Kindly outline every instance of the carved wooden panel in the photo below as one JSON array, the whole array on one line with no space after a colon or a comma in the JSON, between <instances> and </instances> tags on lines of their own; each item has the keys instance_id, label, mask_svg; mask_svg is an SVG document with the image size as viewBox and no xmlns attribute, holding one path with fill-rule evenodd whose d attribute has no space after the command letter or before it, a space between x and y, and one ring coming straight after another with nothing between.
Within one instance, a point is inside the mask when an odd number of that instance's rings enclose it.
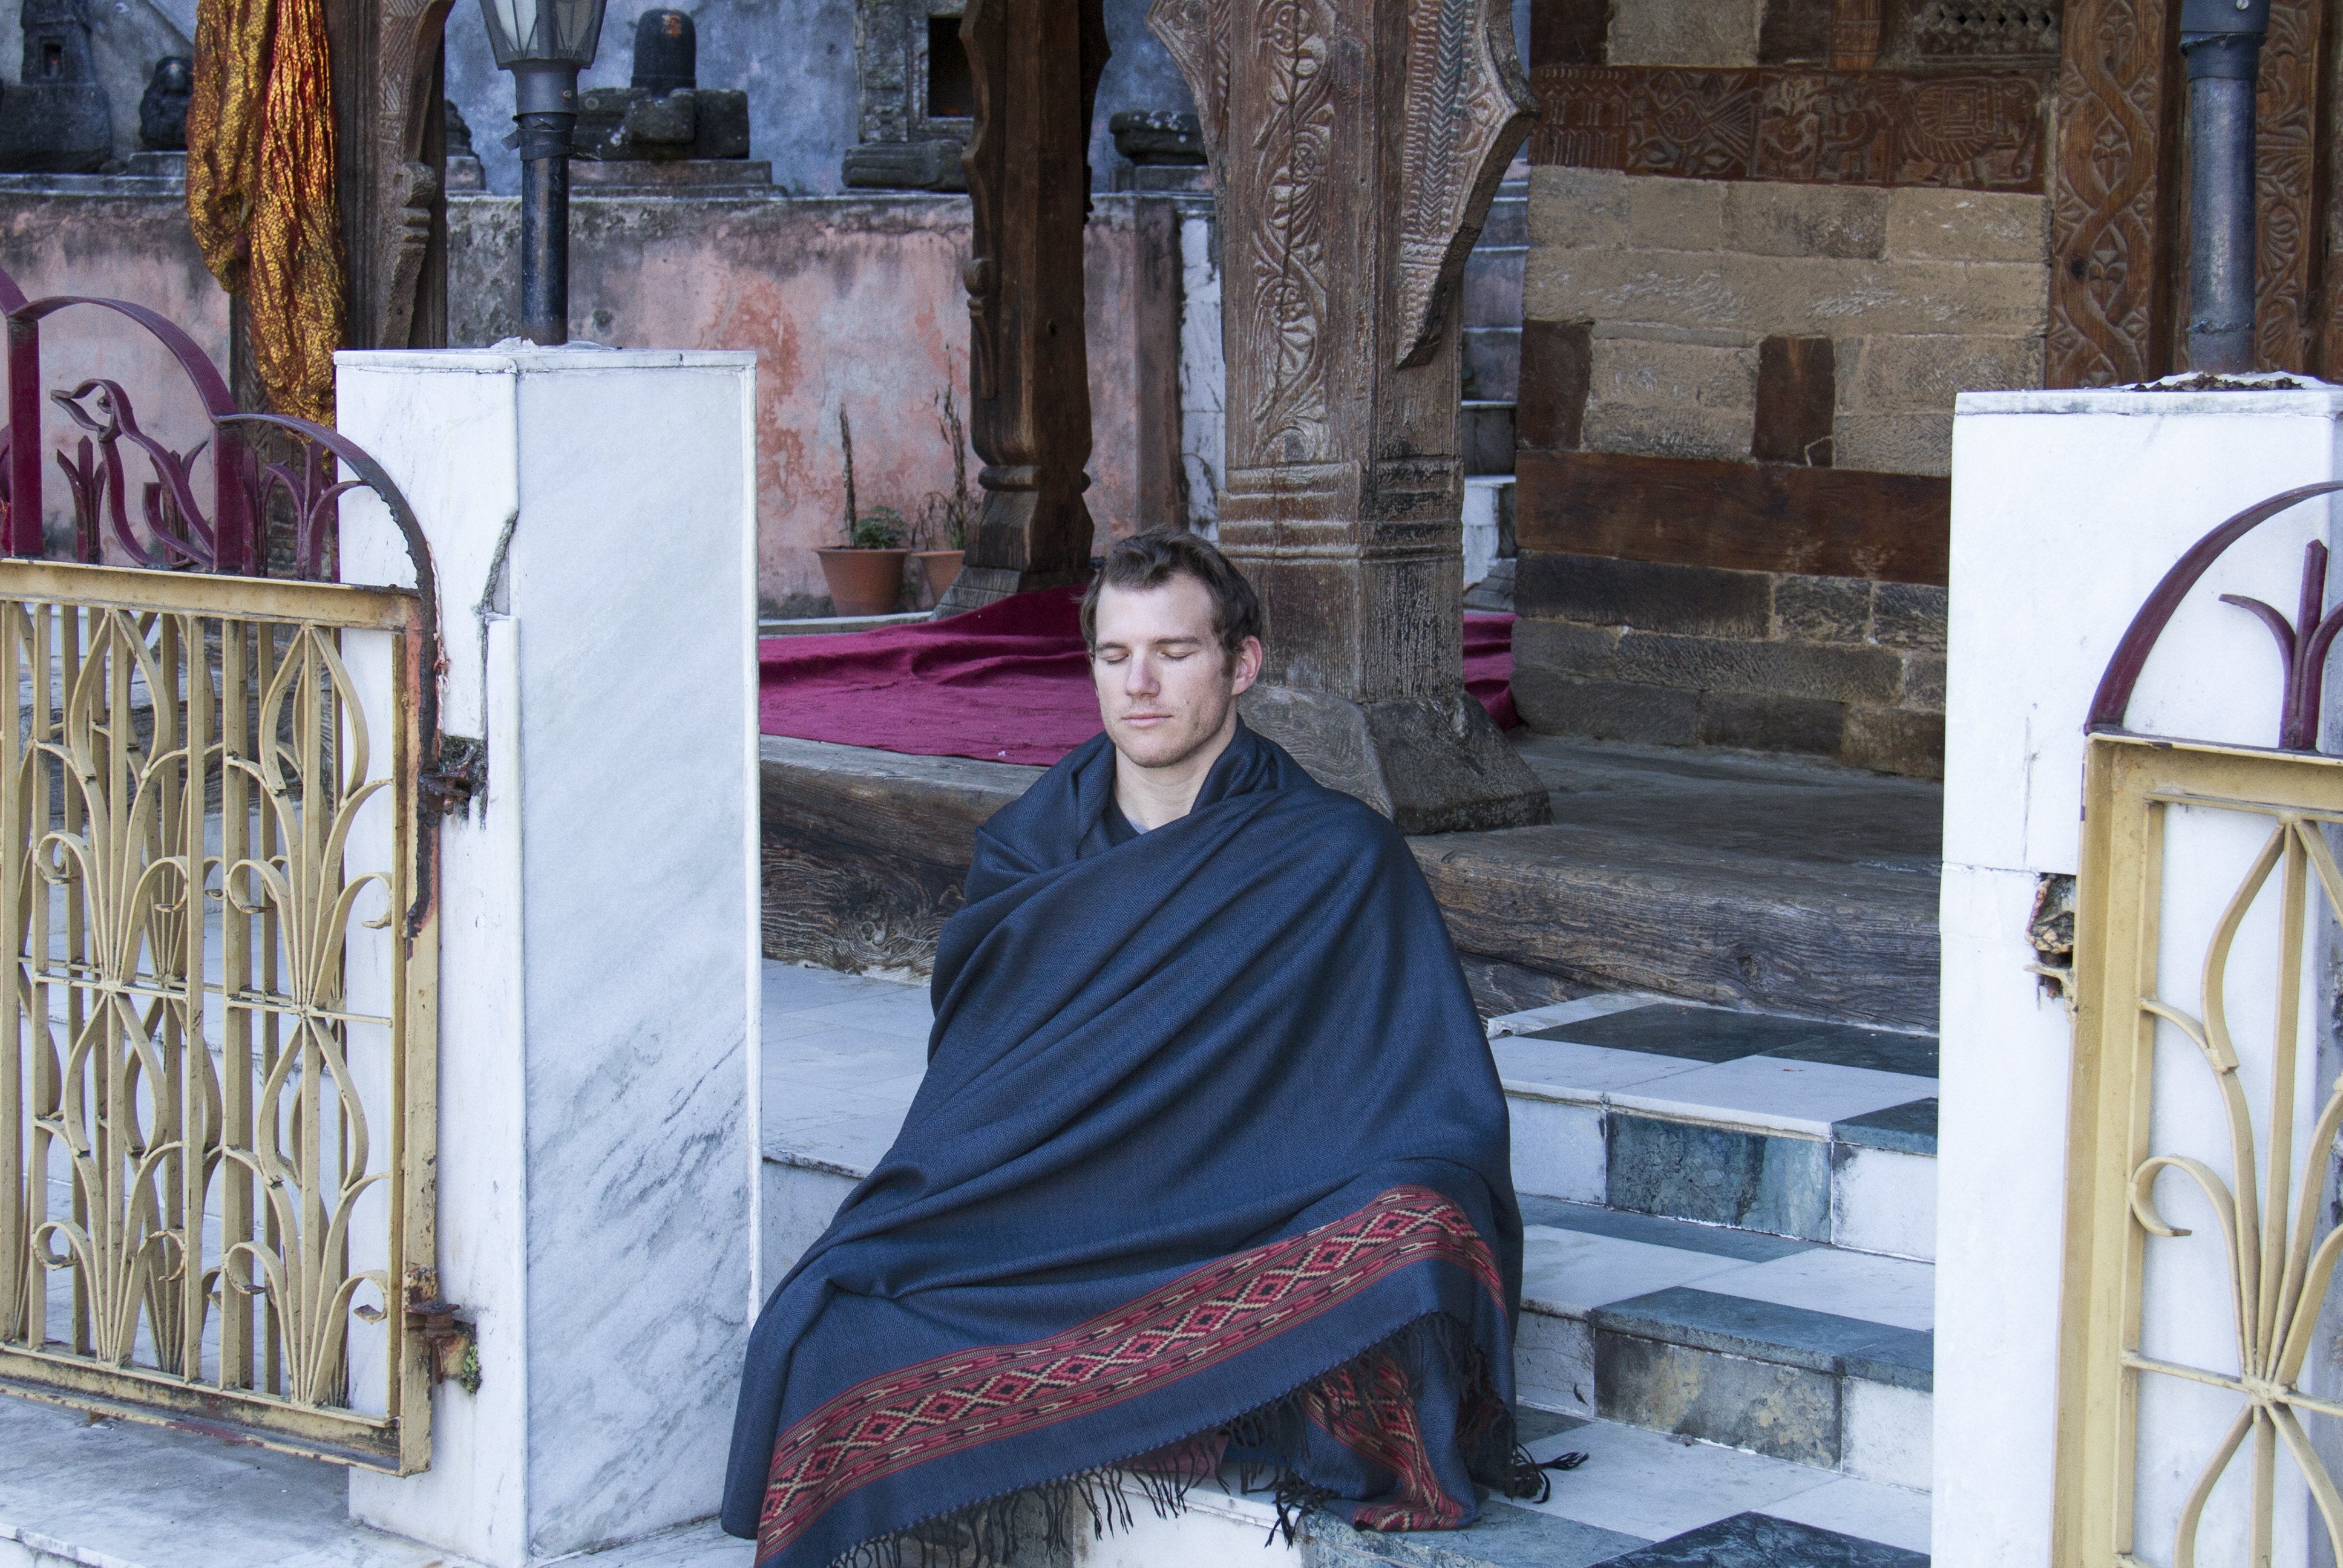
<instances>
[{"instance_id":1,"label":"carved wooden panel","mask_svg":"<svg viewBox=\"0 0 2343 1568\"><path fill-rule=\"evenodd\" d=\"M1329 304L1335 279L1332 229L1337 107L1332 59L1332 0L1270 0L1254 23L1261 112L1251 116L1229 174L1258 194L1239 209L1241 228L1226 237L1235 253L1230 266L1245 274L1249 319L1229 364L1231 401L1251 425L1253 447L1284 463L1316 463L1332 457L1327 337Z\"/></svg>"},{"instance_id":2,"label":"carved wooden panel","mask_svg":"<svg viewBox=\"0 0 2343 1568\"><path fill-rule=\"evenodd\" d=\"M1924 76L1767 68L1543 67L1534 80L1544 117L1531 137L1530 156L1537 163L1687 177L2039 191L2045 176L2045 94L2038 77L2022 73L1957 73Z\"/></svg>"},{"instance_id":3,"label":"carved wooden panel","mask_svg":"<svg viewBox=\"0 0 2343 1568\"><path fill-rule=\"evenodd\" d=\"M2151 378L2167 370L2171 331L2171 201L2180 75L2166 60L2177 56L2176 14L2163 0L2071 0L2064 23L2064 46L2057 92L2059 142L2052 180L2052 269L2046 367L2047 386L2070 387L2120 384Z\"/></svg>"},{"instance_id":4,"label":"carved wooden panel","mask_svg":"<svg viewBox=\"0 0 2343 1568\"><path fill-rule=\"evenodd\" d=\"M1401 145L1402 198L1395 304L1401 325L1396 362L1404 367L1422 364L1437 349L1444 301L1453 295L1467 256L1479 237L1481 220L1519 137L1520 104L1528 93L1516 55L1510 8L1496 12L1483 0L1419 0L1407 11Z\"/></svg>"},{"instance_id":5,"label":"carved wooden panel","mask_svg":"<svg viewBox=\"0 0 2343 1568\"><path fill-rule=\"evenodd\" d=\"M2318 134L2326 66L2322 22L2327 0L2272 0L2269 34L2263 52L2257 109L2258 208L2257 286L2258 359L2262 367L2310 372L2317 362L2322 325L2316 292L2320 224L2316 204L2318 156Z\"/></svg>"},{"instance_id":6,"label":"carved wooden panel","mask_svg":"<svg viewBox=\"0 0 2343 1568\"><path fill-rule=\"evenodd\" d=\"M1844 72L1868 72L1877 60L1883 39L1882 0L1833 0L1831 60L1834 69Z\"/></svg>"}]
</instances>

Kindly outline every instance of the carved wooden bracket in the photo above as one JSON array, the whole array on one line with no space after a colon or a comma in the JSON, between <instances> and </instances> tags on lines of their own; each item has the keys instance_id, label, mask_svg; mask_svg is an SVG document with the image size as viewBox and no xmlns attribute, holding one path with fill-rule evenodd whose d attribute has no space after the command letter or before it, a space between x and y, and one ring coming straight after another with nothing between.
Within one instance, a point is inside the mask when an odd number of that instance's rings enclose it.
<instances>
[{"instance_id":1,"label":"carved wooden bracket","mask_svg":"<svg viewBox=\"0 0 2343 1568\"><path fill-rule=\"evenodd\" d=\"M1396 362L1403 367L1421 365L1436 352L1445 302L1452 297L1505 168L1527 135L1536 110L1516 55L1510 6L1489 0L1413 0L1408 8L1401 163L1403 189L1394 305L1402 321Z\"/></svg>"}]
</instances>

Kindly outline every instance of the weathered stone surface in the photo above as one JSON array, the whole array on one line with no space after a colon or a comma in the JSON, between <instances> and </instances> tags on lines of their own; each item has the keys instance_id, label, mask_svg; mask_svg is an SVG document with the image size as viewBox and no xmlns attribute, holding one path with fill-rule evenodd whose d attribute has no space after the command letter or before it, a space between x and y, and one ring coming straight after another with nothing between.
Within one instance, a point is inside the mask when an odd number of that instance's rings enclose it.
<instances>
[{"instance_id":1,"label":"weathered stone surface","mask_svg":"<svg viewBox=\"0 0 2343 1568\"><path fill-rule=\"evenodd\" d=\"M1914 652L1904 655L1903 693L1900 706L1941 714L1946 709L1946 660L1943 654Z\"/></svg>"},{"instance_id":2,"label":"weathered stone surface","mask_svg":"<svg viewBox=\"0 0 2343 1568\"><path fill-rule=\"evenodd\" d=\"M1702 695L1695 732L1698 744L1806 756L1833 757L1840 750L1846 707L1837 702L1736 693L1708 692Z\"/></svg>"},{"instance_id":3,"label":"weathered stone surface","mask_svg":"<svg viewBox=\"0 0 2343 1568\"><path fill-rule=\"evenodd\" d=\"M1773 635L1780 638L1817 642L1860 643L1869 636L1875 585L1865 579L1783 575L1775 579Z\"/></svg>"},{"instance_id":4,"label":"weathered stone surface","mask_svg":"<svg viewBox=\"0 0 2343 1568\"><path fill-rule=\"evenodd\" d=\"M1536 612L1523 611L1515 624L1513 648L1517 673L1524 664L1544 671L1577 677L1612 677L1615 672L1619 633L1608 627L1544 618ZM1519 608L1522 595L1517 577L1516 601ZM1558 558L1529 558L1552 561Z\"/></svg>"},{"instance_id":5,"label":"weathered stone surface","mask_svg":"<svg viewBox=\"0 0 2343 1568\"><path fill-rule=\"evenodd\" d=\"M1840 1444L1837 1380L1825 1372L1700 1351L1599 1331L1596 1335L1597 1413L1609 1419L1818 1466L1835 1466Z\"/></svg>"},{"instance_id":6,"label":"weathered stone surface","mask_svg":"<svg viewBox=\"0 0 2343 1568\"><path fill-rule=\"evenodd\" d=\"M2022 193L1901 187L1888 193L1885 247L1888 256L1917 259L2035 262L2049 255L2049 201L2046 196Z\"/></svg>"},{"instance_id":7,"label":"weathered stone surface","mask_svg":"<svg viewBox=\"0 0 2343 1568\"><path fill-rule=\"evenodd\" d=\"M1555 243L1534 248L1525 272L1524 309L1530 318L1600 320L1728 328L1785 336L1952 332L2019 337L2041 329L2048 268L2037 264L1763 256L1727 253L1641 250Z\"/></svg>"},{"instance_id":8,"label":"weathered stone surface","mask_svg":"<svg viewBox=\"0 0 2343 1568\"><path fill-rule=\"evenodd\" d=\"M1630 632L1621 638L1617 665L1622 677L1692 691L1721 691L1893 704L1901 691L1902 657L1887 649L1791 642L1762 642Z\"/></svg>"},{"instance_id":9,"label":"weathered stone surface","mask_svg":"<svg viewBox=\"0 0 2343 1568\"><path fill-rule=\"evenodd\" d=\"M1616 172L1541 166L1531 170L1528 225L1532 246L1587 246L1624 244L1632 208L1631 176Z\"/></svg>"},{"instance_id":10,"label":"weathered stone surface","mask_svg":"<svg viewBox=\"0 0 2343 1568\"><path fill-rule=\"evenodd\" d=\"M1768 256L1875 258L1885 255L1889 191L1875 187L1794 184L1783 182L1716 182L1722 195L1725 248Z\"/></svg>"},{"instance_id":11,"label":"weathered stone surface","mask_svg":"<svg viewBox=\"0 0 2343 1568\"><path fill-rule=\"evenodd\" d=\"M1654 685L1576 678L1522 660L1518 654L1512 689L1517 709L1528 727L1545 733L1661 745L1689 746L1695 741L1699 698L1695 691Z\"/></svg>"},{"instance_id":12,"label":"weathered stone surface","mask_svg":"<svg viewBox=\"0 0 2343 1568\"><path fill-rule=\"evenodd\" d=\"M1598 628L1624 628L1709 636L1765 638L1773 610L1773 580L1768 574L1533 551L1520 559L1515 591L1516 608L1525 618L1515 625L1516 662L1529 648L1536 658L1581 674L1608 674L1608 667L1565 666L1554 658L1554 634L1542 629L1554 623L1528 618L1546 618ZM1605 651L1615 650L1615 636Z\"/></svg>"},{"instance_id":13,"label":"weathered stone surface","mask_svg":"<svg viewBox=\"0 0 2343 1568\"><path fill-rule=\"evenodd\" d=\"M1922 412L1948 416L1960 391L2020 388L2041 385L2044 344L2040 336L2009 337L1928 334L1925 335L1879 335L1842 340L1838 348L1840 410L1845 413Z\"/></svg>"},{"instance_id":14,"label":"weathered stone surface","mask_svg":"<svg viewBox=\"0 0 2343 1568\"><path fill-rule=\"evenodd\" d=\"M1738 412L1755 406L1758 354L1747 347L1716 347L1624 336L1607 336L1594 341L1590 396L1593 401L1671 407L1688 403Z\"/></svg>"},{"instance_id":15,"label":"weathered stone surface","mask_svg":"<svg viewBox=\"0 0 2343 1568\"><path fill-rule=\"evenodd\" d=\"M1835 466L1843 468L1896 473L1943 476L1950 471L1952 415L1949 403L1942 412L1840 413L1834 424Z\"/></svg>"},{"instance_id":16,"label":"weathered stone surface","mask_svg":"<svg viewBox=\"0 0 2343 1568\"><path fill-rule=\"evenodd\" d=\"M1942 651L1946 645L1947 599L1946 588L1930 585L1883 583L1876 586L1874 605L1873 638L1884 645L1926 651Z\"/></svg>"},{"instance_id":17,"label":"weathered stone surface","mask_svg":"<svg viewBox=\"0 0 2343 1568\"><path fill-rule=\"evenodd\" d=\"M1623 65L1743 66L1755 64L1765 0L1615 0L1608 30L1606 63Z\"/></svg>"},{"instance_id":18,"label":"weathered stone surface","mask_svg":"<svg viewBox=\"0 0 2343 1568\"><path fill-rule=\"evenodd\" d=\"M1827 1144L1612 1111L1605 1125L1606 1196L1611 1207L1827 1242L1832 1230Z\"/></svg>"},{"instance_id":19,"label":"weathered stone surface","mask_svg":"<svg viewBox=\"0 0 2343 1568\"><path fill-rule=\"evenodd\" d=\"M1945 719L1939 713L1852 705L1848 710L1840 759L1853 766L1915 778L1936 779L1943 776Z\"/></svg>"},{"instance_id":20,"label":"weathered stone surface","mask_svg":"<svg viewBox=\"0 0 2343 1568\"><path fill-rule=\"evenodd\" d=\"M1629 204L1628 243L1638 247L1683 250L1725 248L1729 241L1726 206L1730 186L1724 182L1621 176L1626 179Z\"/></svg>"},{"instance_id":21,"label":"weathered stone surface","mask_svg":"<svg viewBox=\"0 0 2343 1568\"><path fill-rule=\"evenodd\" d=\"M1587 449L1655 457L1704 459L1735 459L1748 457L1755 410L1715 409L1692 405L1601 403L1590 400L1584 428L1584 441Z\"/></svg>"}]
</instances>

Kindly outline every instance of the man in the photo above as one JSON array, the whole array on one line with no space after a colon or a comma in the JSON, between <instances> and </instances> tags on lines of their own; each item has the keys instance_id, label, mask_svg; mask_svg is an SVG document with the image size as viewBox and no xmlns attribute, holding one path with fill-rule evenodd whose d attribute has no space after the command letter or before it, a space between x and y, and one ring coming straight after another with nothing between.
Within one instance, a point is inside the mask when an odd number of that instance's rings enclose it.
<instances>
[{"instance_id":1,"label":"man","mask_svg":"<svg viewBox=\"0 0 2343 1568\"><path fill-rule=\"evenodd\" d=\"M1502 1090L1439 913L1402 838L1363 804L1315 784L1282 749L1242 726L1235 704L1261 670L1260 611L1249 585L1206 542L1161 530L1115 546L1081 606L1104 729L981 829L962 908L940 938L929 1070L895 1145L768 1303L751 1340L726 1490L724 1528L759 1540L758 1562L811 1567L839 1559L1002 1563L1025 1533L1061 1541L1071 1519L1111 1520L1126 1486L1163 1508L1230 1460L1271 1473L1280 1503L1323 1505L1365 1529L1455 1528L1476 1516L1474 1483L1538 1493L1535 1469L1517 1466L1509 1402L1522 1246Z\"/></svg>"}]
</instances>

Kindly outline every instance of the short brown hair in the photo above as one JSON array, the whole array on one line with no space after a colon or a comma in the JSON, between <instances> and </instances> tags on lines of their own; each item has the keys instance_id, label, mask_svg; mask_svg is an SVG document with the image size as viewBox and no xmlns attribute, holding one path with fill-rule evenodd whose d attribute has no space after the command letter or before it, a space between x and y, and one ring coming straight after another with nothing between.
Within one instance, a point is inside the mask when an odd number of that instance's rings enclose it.
<instances>
[{"instance_id":1,"label":"short brown hair","mask_svg":"<svg viewBox=\"0 0 2343 1568\"><path fill-rule=\"evenodd\" d=\"M1128 590L1151 589L1180 575L1194 578L1204 587L1212 602L1213 630L1224 651L1232 658L1247 638L1260 637L1262 621L1259 601L1251 585L1211 543L1184 528L1161 528L1141 532L1113 545L1080 603L1080 623L1086 648L1095 652L1097 605L1101 590L1108 586Z\"/></svg>"}]
</instances>

